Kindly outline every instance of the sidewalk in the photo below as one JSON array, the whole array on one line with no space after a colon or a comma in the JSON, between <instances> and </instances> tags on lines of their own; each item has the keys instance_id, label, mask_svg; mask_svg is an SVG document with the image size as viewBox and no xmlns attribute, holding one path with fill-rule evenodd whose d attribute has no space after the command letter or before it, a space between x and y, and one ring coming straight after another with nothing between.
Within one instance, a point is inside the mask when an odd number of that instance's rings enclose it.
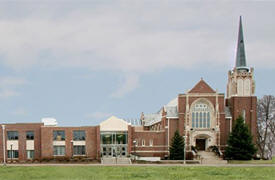
<instances>
[{"instance_id":1,"label":"sidewalk","mask_svg":"<svg viewBox=\"0 0 275 180\"><path fill-rule=\"evenodd\" d=\"M7 164L6 166L12 167L21 166L31 167L34 166L138 166L174 166L193 167L201 167L205 166L214 167L275 167L275 164L111 164L113 165L105 164L68 164L70 163L62 164L56 163L56 164L38 163L36 164Z\"/></svg>"}]
</instances>

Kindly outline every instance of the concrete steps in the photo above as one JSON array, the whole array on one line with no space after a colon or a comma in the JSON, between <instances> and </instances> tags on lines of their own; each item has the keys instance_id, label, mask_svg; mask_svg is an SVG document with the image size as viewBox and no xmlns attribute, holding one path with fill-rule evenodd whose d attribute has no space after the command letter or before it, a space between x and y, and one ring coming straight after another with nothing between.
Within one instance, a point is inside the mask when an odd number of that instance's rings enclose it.
<instances>
[{"instance_id":1,"label":"concrete steps","mask_svg":"<svg viewBox=\"0 0 275 180\"><path fill-rule=\"evenodd\" d=\"M202 164L227 164L227 161L222 159L223 158L218 157L214 152L202 151L198 151L198 155L200 155L201 160Z\"/></svg>"},{"instance_id":2,"label":"concrete steps","mask_svg":"<svg viewBox=\"0 0 275 180\"><path fill-rule=\"evenodd\" d=\"M111 164L109 165L116 164L131 164L131 162L130 158L122 157L103 157L101 161L101 164Z\"/></svg>"}]
</instances>

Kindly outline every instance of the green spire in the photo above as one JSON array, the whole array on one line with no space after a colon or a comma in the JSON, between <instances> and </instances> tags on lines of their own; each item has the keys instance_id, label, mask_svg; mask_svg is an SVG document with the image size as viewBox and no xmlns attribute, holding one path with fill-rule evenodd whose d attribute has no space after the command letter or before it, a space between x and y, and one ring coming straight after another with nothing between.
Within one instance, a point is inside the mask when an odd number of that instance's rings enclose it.
<instances>
[{"instance_id":1,"label":"green spire","mask_svg":"<svg viewBox=\"0 0 275 180\"><path fill-rule=\"evenodd\" d=\"M245 49L244 42L243 34L242 23L242 18L240 15L239 28L238 40L237 47L236 64L237 65L235 65L237 69L244 70L249 70L246 65Z\"/></svg>"}]
</instances>

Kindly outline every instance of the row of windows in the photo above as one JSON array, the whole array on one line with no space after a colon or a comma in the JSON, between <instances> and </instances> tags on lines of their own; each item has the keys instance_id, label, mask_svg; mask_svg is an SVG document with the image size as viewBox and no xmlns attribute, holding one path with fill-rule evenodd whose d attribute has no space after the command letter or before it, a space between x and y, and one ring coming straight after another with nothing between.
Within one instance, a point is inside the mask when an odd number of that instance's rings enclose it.
<instances>
[{"instance_id":1,"label":"row of windows","mask_svg":"<svg viewBox=\"0 0 275 180\"><path fill-rule=\"evenodd\" d=\"M76 141L81 141L86 139L86 134L84 130L77 130L73 131L73 140ZM64 141L66 137L65 135L65 131L63 130L54 130L53 133L53 140L58 141Z\"/></svg>"},{"instance_id":2,"label":"row of windows","mask_svg":"<svg viewBox=\"0 0 275 180\"><path fill-rule=\"evenodd\" d=\"M54 146L53 149L53 155L58 156L65 156L65 146ZM84 155L86 154L86 150L85 146L74 146L73 149L73 155ZM9 150L7 151L8 157L8 158L12 159L19 158L19 151L17 150ZM27 159L34 159L34 150L28 150L26 151L27 155Z\"/></svg>"},{"instance_id":3,"label":"row of windows","mask_svg":"<svg viewBox=\"0 0 275 180\"><path fill-rule=\"evenodd\" d=\"M145 146L145 142L146 143L144 138L143 140L142 138L141 142L141 146ZM153 146L153 141L151 138L149 141L149 146ZM135 141L135 146L139 146L138 140Z\"/></svg>"},{"instance_id":4,"label":"row of windows","mask_svg":"<svg viewBox=\"0 0 275 180\"><path fill-rule=\"evenodd\" d=\"M19 131L7 131L7 136L8 140L18 140L19 137L18 132ZM34 132L32 131L27 131L26 134L26 139L29 140L34 140Z\"/></svg>"},{"instance_id":5,"label":"row of windows","mask_svg":"<svg viewBox=\"0 0 275 180\"><path fill-rule=\"evenodd\" d=\"M53 149L53 155L56 156L65 156L65 146L54 146ZM73 155L84 155L86 154L86 150L85 146L73 146Z\"/></svg>"},{"instance_id":6,"label":"row of windows","mask_svg":"<svg viewBox=\"0 0 275 180\"><path fill-rule=\"evenodd\" d=\"M73 131L73 139L74 141L78 141L85 140L86 139L86 135L85 131L81 130L77 130ZM56 130L58 131L53 131L53 140L62 141L66 140L65 139L65 131L61 130ZM18 131L7 131L7 136L8 140L17 140L19 139L19 135ZM34 131L27 131L26 134L26 139L29 140L34 140Z\"/></svg>"},{"instance_id":7,"label":"row of windows","mask_svg":"<svg viewBox=\"0 0 275 180\"><path fill-rule=\"evenodd\" d=\"M8 150L7 154L8 152L8 158L13 159L14 158L18 158L19 156L19 154L18 150ZM27 150L27 159L34 159L34 150Z\"/></svg>"}]
</instances>

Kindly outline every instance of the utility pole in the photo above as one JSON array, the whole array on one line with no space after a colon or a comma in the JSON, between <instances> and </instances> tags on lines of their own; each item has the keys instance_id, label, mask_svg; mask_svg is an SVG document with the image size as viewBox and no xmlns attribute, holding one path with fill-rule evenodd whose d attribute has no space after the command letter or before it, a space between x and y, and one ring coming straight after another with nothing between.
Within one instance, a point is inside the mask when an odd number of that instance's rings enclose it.
<instances>
[{"instance_id":1,"label":"utility pole","mask_svg":"<svg viewBox=\"0 0 275 180\"><path fill-rule=\"evenodd\" d=\"M2 130L3 144L3 166L6 166L6 156L5 149L6 151L5 145L5 141L6 143L5 138L5 125L2 125Z\"/></svg>"}]
</instances>

